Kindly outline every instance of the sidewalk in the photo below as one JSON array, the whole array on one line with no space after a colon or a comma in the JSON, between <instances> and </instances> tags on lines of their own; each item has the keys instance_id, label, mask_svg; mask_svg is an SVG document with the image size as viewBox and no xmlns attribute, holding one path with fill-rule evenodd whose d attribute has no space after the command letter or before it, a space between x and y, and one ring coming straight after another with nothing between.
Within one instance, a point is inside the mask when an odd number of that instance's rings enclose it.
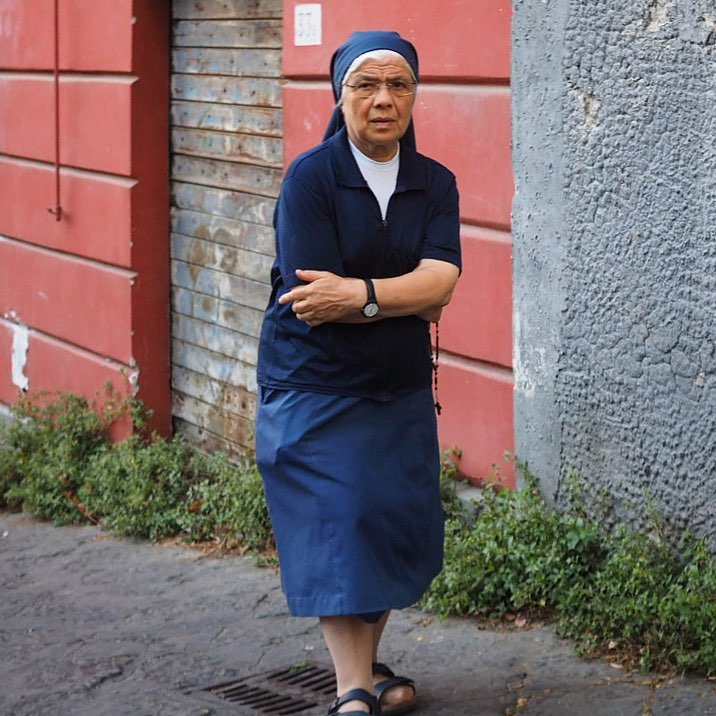
<instances>
[{"instance_id":1,"label":"sidewalk","mask_svg":"<svg viewBox=\"0 0 716 716\"><path fill-rule=\"evenodd\" d=\"M116 540L94 528L54 528L23 515L0 513L0 715L5 716L53 715L162 716L297 714L301 716L325 716L329 695L308 690L310 670L298 675L298 687L266 676L303 662L330 664L315 620L289 618L275 571L255 568L249 558L215 559L188 548ZM716 716L716 684L702 679L674 679L654 688L644 676L626 674L599 661L587 662L575 656L570 643L559 639L551 627L497 633L479 630L474 622L457 620L441 622L415 609L393 615L384 642L383 660L419 682L421 701L420 716L503 716L522 705L518 713L533 716L666 716ZM295 704L318 703L296 712L270 703L258 711L245 703L246 687L234 702L205 690L210 686L250 678Z\"/></svg>"}]
</instances>

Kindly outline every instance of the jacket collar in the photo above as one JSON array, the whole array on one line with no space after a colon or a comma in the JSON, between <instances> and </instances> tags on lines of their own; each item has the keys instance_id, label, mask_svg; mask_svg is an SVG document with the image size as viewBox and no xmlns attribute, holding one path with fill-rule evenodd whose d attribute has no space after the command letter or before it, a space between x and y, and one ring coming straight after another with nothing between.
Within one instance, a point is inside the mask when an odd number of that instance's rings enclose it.
<instances>
[{"instance_id":1,"label":"jacket collar","mask_svg":"<svg viewBox=\"0 0 716 716\"><path fill-rule=\"evenodd\" d=\"M367 184L360 171L351 152L348 141L347 131L345 126L328 140L331 151L331 155L337 178L339 184L349 187L367 187ZM399 192L416 189L420 190L426 188L426 182L425 171L419 160L418 154L414 148L401 141L399 168L395 192Z\"/></svg>"}]
</instances>

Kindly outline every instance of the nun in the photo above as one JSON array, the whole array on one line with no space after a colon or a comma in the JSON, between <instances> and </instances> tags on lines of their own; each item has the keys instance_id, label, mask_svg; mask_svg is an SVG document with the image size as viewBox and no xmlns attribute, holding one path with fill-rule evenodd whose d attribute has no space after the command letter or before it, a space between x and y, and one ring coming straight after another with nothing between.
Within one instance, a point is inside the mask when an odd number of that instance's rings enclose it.
<instances>
[{"instance_id":1,"label":"nun","mask_svg":"<svg viewBox=\"0 0 716 716\"><path fill-rule=\"evenodd\" d=\"M275 213L276 259L270 275L272 288L259 345L256 450L278 549L282 586L292 616L317 617L335 668L338 693L327 714L403 714L416 708L418 694L413 680L397 675L379 660L379 645L391 611L408 607L418 601L442 567L443 519L439 488L439 456L429 327L449 302L461 269L458 194L454 175L446 167L417 152L412 116L420 76L416 48L394 31L355 32L333 55L330 70L335 107L322 143L297 157L286 172Z\"/></svg>"}]
</instances>

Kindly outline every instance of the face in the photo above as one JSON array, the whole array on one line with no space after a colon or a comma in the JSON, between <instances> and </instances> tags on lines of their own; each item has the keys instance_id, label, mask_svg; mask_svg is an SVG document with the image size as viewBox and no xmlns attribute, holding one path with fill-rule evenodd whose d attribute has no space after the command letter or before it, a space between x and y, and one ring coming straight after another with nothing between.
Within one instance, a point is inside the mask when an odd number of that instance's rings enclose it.
<instances>
[{"instance_id":1,"label":"face","mask_svg":"<svg viewBox=\"0 0 716 716\"><path fill-rule=\"evenodd\" d=\"M395 96L383 85L373 97L363 97L355 90L344 86L342 108L349 138L365 154L376 161L387 161L395 155L400 138L404 135L410 123L416 92L406 96ZM347 78L346 83L352 85L368 82L385 83L389 81L403 81L414 90L411 73L408 64L392 57L381 61L367 60Z\"/></svg>"}]
</instances>

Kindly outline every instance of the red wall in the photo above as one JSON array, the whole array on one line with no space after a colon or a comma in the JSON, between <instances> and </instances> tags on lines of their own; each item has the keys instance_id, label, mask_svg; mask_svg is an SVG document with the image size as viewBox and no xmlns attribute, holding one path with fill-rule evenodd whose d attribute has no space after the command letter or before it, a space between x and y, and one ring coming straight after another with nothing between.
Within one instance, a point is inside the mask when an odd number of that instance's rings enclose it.
<instances>
[{"instance_id":1,"label":"red wall","mask_svg":"<svg viewBox=\"0 0 716 716\"><path fill-rule=\"evenodd\" d=\"M320 140L333 104L328 80L329 57L353 30L395 29L416 45L420 57L421 83L414 112L418 149L448 166L457 176L461 205L464 270L453 300L440 323L441 351L439 389L443 412L439 419L441 445L462 450L461 470L475 479L498 475L502 481L514 486L514 467L503 460L503 453L513 450L512 363L512 284L510 214L513 191L510 144L510 92L509 85L511 4L506 0L484 0L472 3L457 0L429 3L398 0L388 3L372 0L356 3L328 0L322 2L322 45L297 47L294 43L294 0L284 0L284 74L292 80L284 87L284 124L285 162Z\"/></svg>"},{"instance_id":2,"label":"red wall","mask_svg":"<svg viewBox=\"0 0 716 716\"><path fill-rule=\"evenodd\" d=\"M120 393L134 392L155 411L154 427L165 434L170 432L169 352L168 159L169 0L60 0L59 5L59 144L62 220L58 221L47 209L55 205L55 177L54 0L0 0L0 199L0 401L9 405L19 397L18 374L27 377L30 391L67 390L92 397L110 379ZM26 327L30 333L27 353L13 349L13 341Z\"/></svg>"}]
</instances>

